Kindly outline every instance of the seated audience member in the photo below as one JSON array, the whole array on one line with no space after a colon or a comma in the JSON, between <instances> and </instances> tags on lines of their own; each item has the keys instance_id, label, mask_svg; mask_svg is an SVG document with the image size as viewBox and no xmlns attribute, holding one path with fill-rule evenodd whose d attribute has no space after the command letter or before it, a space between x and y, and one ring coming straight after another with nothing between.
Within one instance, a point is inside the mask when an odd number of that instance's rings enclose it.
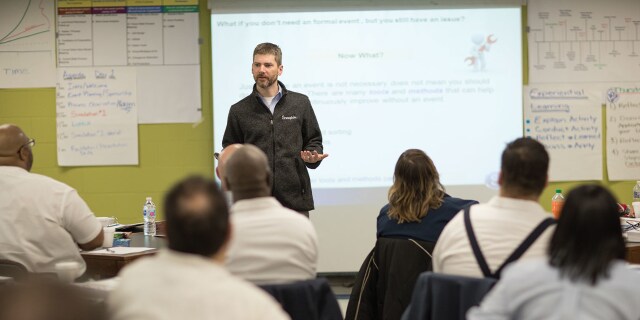
<instances>
[{"instance_id":1,"label":"seated audience member","mask_svg":"<svg viewBox=\"0 0 640 320\"><path fill-rule=\"evenodd\" d=\"M388 195L389 203L382 208L377 219L377 237L395 237L408 238L431 242L436 242L445 225L463 208L468 205L477 204L477 201L459 199L448 195L439 180L439 175L432 161L423 151L415 149L409 149L400 156L395 166L394 181Z\"/></svg>"},{"instance_id":2,"label":"seated audience member","mask_svg":"<svg viewBox=\"0 0 640 320\"><path fill-rule=\"evenodd\" d=\"M546 185L549 157L543 145L532 138L520 138L508 144L502 155L501 170L498 181L500 187L499 196L493 197L488 203L472 206L469 211L456 215L445 227L434 249L433 262L434 271L444 273L475 277L490 277L499 278L502 267L523 254L523 258L540 257L544 256L553 230L551 215L538 204L539 197Z\"/></svg>"},{"instance_id":3,"label":"seated audience member","mask_svg":"<svg viewBox=\"0 0 640 320\"><path fill-rule=\"evenodd\" d=\"M448 196L439 180L439 175L431 159L422 150L410 149L401 154L395 167L393 184L389 190L389 203L382 208L377 219L377 241L372 251L367 255L357 275L346 311L346 319L399 319L409 304L416 281L421 273L432 270L432 251L445 225L464 207L478 202L460 199Z\"/></svg>"},{"instance_id":4,"label":"seated audience member","mask_svg":"<svg viewBox=\"0 0 640 320\"><path fill-rule=\"evenodd\" d=\"M227 268L234 274L252 282L260 284L282 283L316 278L316 272L318 244L315 230L308 218L282 206L271 194L271 174L267 156L255 146L245 145L234 153L227 161L225 168L225 184L233 194L234 204L231 208L231 218L235 236L231 244L226 263Z\"/></svg>"},{"instance_id":5,"label":"seated audience member","mask_svg":"<svg viewBox=\"0 0 640 320\"><path fill-rule=\"evenodd\" d=\"M625 252L625 245L621 230L616 200L606 189L595 185L580 186L569 193L550 243L547 258L520 261L509 266L496 286L485 298L481 305L468 311L468 319L605 319L635 320L640 319L640 273L627 267L624 262Z\"/></svg>"},{"instance_id":6,"label":"seated audience member","mask_svg":"<svg viewBox=\"0 0 640 320\"><path fill-rule=\"evenodd\" d=\"M33 139L29 139L18 126L5 124L0 127L0 258L23 264L30 272L45 273L55 273L55 263L66 261L76 261L81 266L77 271L76 277L81 276L87 267L78 250L78 246L84 250L91 250L101 246L103 239L103 233L101 225L89 208L74 189L63 183L38 174L30 173L33 161L32 147L36 144Z\"/></svg>"},{"instance_id":7,"label":"seated audience member","mask_svg":"<svg viewBox=\"0 0 640 320\"><path fill-rule=\"evenodd\" d=\"M122 271L120 283L111 294L108 300L109 311L114 320L146 319L289 319L276 301L260 289L230 274L223 266L225 252L231 235L228 209L223 195L214 181L198 177L189 177L173 187L165 197L165 211L168 245L168 249L163 250L153 257L141 259Z\"/></svg>"}]
</instances>

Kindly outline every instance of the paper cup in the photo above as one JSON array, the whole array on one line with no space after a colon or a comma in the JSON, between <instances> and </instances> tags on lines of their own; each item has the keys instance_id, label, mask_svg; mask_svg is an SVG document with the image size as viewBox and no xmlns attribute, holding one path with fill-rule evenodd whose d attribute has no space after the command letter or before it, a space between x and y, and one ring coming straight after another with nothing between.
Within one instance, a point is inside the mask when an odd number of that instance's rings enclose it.
<instances>
[{"instance_id":1,"label":"paper cup","mask_svg":"<svg viewBox=\"0 0 640 320\"><path fill-rule=\"evenodd\" d=\"M60 281L67 283L73 283L80 268L80 264L75 261L66 261L60 262L55 264L55 270L58 277Z\"/></svg>"},{"instance_id":2,"label":"paper cup","mask_svg":"<svg viewBox=\"0 0 640 320\"><path fill-rule=\"evenodd\" d=\"M101 224L103 228L106 227L107 227L115 223L115 219L112 217L96 217L96 218Z\"/></svg>"},{"instance_id":3,"label":"paper cup","mask_svg":"<svg viewBox=\"0 0 640 320\"><path fill-rule=\"evenodd\" d=\"M114 236L116 228L114 227L105 227L107 228L103 228L104 236L102 247L107 248L112 247L113 245Z\"/></svg>"}]
</instances>

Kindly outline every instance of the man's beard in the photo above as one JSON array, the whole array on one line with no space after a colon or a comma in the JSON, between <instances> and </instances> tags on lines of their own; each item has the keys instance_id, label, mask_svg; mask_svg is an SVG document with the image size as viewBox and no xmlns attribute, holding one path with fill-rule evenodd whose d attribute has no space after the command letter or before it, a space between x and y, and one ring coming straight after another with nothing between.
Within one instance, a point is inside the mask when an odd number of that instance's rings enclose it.
<instances>
[{"instance_id":1,"label":"man's beard","mask_svg":"<svg viewBox=\"0 0 640 320\"><path fill-rule=\"evenodd\" d=\"M274 84L277 80L277 76L273 76L275 77L265 79L268 81L264 81L264 78L256 78L255 81L256 85L264 89L268 88Z\"/></svg>"}]
</instances>

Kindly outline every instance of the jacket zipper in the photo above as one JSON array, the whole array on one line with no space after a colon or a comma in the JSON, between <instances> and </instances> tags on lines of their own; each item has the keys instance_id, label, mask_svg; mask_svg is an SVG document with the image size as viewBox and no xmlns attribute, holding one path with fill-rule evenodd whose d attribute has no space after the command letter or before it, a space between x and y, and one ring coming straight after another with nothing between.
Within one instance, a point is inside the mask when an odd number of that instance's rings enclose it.
<instances>
[{"instance_id":1,"label":"jacket zipper","mask_svg":"<svg viewBox=\"0 0 640 320\"><path fill-rule=\"evenodd\" d=\"M273 192L273 185L275 181L276 170L275 163L276 152L275 143L275 135L273 123L273 113L271 113L270 109L266 106L258 96L256 96L256 99L260 105L262 105L270 115L271 136L272 146L272 152L273 156L271 158L271 165L273 178L271 184L272 182L271 188L272 186L272 194ZM274 111L275 113L275 108Z\"/></svg>"},{"instance_id":2,"label":"jacket zipper","mask_svg":"<svg viewBox=\"0 0 640 320\"><path fill-rule=\"evenodd\" d=\"M272 148L272 153L273 155L271 160L272 162L271 167L273 171L272 174L273 174L272 185L272 191L273 189L273 183L275 183L276 170L275 161L276 156L275 135L273 121L273 114L271 114L270 119L271 132Z\"/></svg>"}]
</instances>

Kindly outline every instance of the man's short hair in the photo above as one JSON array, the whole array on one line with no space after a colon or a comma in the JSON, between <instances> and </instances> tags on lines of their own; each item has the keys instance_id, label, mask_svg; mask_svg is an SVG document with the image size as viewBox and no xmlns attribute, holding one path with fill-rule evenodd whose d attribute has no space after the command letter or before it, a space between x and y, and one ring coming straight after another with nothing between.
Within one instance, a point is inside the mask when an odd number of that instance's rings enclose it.
<instances>
[{"instance_id":1,"label":"man's short hair","mask_svg":"<svg viewBox=\"0 0 640 320\"><path fill-rule=\"evenodd\" d=\"M549 156L543 145L539 142L531 138L519 138L508 144L506 148L502 153L501 168L502 183L501 187L509 191L514 194L526 196L529 195L540 195L546 186L549 163Z\"/></svg>"},{"instance_id":2,"label":"man's short hair","mask_svg":"<svg viewBox=\"0 0 640 320\"><path fill-rule=\"evenodd\" d=\"M278 66L282 65L282 52L280 48L275 44L266 42L267 43L262 43L257 45L253 53L253 58L257 55L274 55L275 57L276 62Z\"/></svg>"},{"instance_id":3,"label":"man's short hair","mask_svg":"<svg viewBox=\"0 0 640 320\"><path fill-rule=\"evenodd\" d=\"M210 257L219 251L226 241L229 230L229 211L223 194L214 181L200 176L191 176L181 181L168 192L165 198L165 210L166 226L169 248L176 251Z\"/></svg>"}]
</instances>

